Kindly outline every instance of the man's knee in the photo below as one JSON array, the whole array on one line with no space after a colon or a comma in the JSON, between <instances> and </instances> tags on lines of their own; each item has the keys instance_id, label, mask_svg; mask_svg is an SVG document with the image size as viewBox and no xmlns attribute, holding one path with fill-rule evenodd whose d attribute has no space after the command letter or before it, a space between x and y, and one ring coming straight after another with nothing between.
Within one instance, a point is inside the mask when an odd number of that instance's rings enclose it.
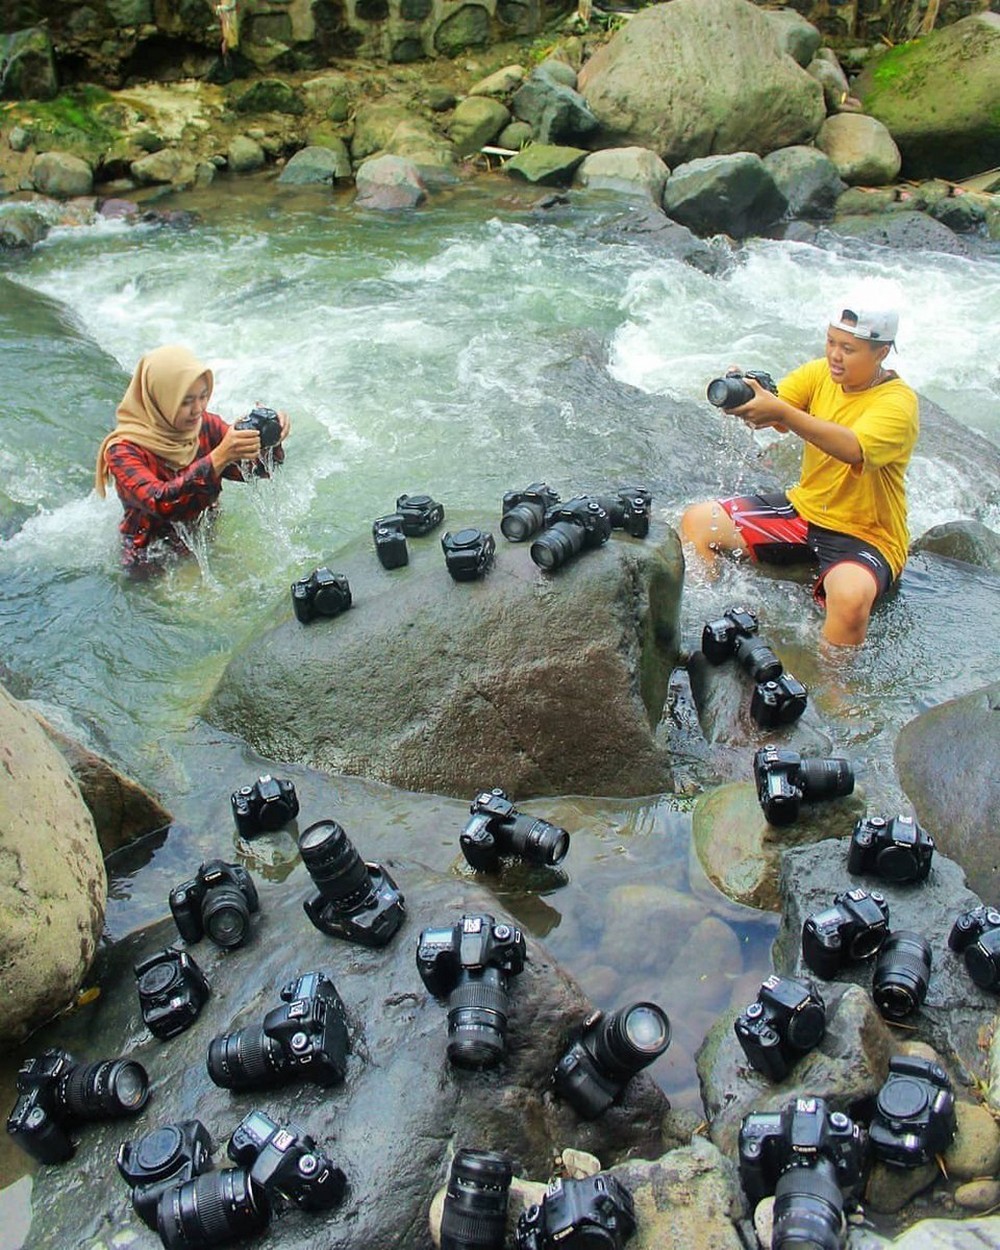
<instances>
[{"instance_id":1,"label":"man's knee","mask_svg":"<svg viewBox=\"0 0 1000 1250\"><path fill-rule=\"evenodd\" d=\"M703 556L709 556L718 550L732 550L742 546L739 534L728 514L717 500L708 500L691 505L681 514L680 529L682 538L693 545Z\"/></svg>"},{"instance_id":2,"label":"man's knee","mask_svg":"<svg viewBox=\"0 0 1000 1250\"><path fill-rule=\"evenodd\" d=\"M831 569L824 579L823 587L826 598L827 626L825 633L830 641L850 644L862 642L866 635L869 620L878 592L878 585L868 570L862 566L846 562Z\"/></svg>"}]
</instances>

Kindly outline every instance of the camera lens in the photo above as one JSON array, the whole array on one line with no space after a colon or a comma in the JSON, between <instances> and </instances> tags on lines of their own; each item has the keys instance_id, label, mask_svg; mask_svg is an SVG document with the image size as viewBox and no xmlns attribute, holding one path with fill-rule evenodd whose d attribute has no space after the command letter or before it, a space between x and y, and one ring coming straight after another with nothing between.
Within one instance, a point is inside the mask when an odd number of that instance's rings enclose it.
<instances>
[{"instance_id":1,"label":"camera lens","mask_svg":"<svg viewBox=\"0 0 1000 1250\"><path fill-rule=\"evenodd\" d=\"M135 1061L117 1059L76 1066L65 1076L60 1088L61 1098L67 1113L75 1119L83 1121L137 1114L147 1103L149 1091L149 1080L145 1069Z\"/></svg>"},{"instance_id":2,"label":"camera lens","mask_svg":"<svg viewBox=\"0 0 1000 1250\"><path fill-rule=\"evenodd\" d=\"M273 1084L282 1071L282 1047L266 1034L261 1026L247 1028L215 1038L210 1042L207 1059L208 1072L213 1082L220 1087L232 1089L247 1089Z\"/></svg>"},{"instance_id":3,"label":"camera lens","mask_svg":"<svg viewBox=\"0 0 1000 1250\"><path fill-rule=\"evenodd\" d=\"M735 659L755 683L773 681L783 673L783 665L769 645L759 638L745 635L738 638L735 649Z\"/></svg>"},{"instance_id":4,"label":"camera lens","mask_svg":"<svg viewBox=\"0 0 1000 1250\"><path fill-rule=\"evenodd\" d=\"M545 509L541 503L526 501L513 507L503 515L500 524L501 531L508 540L514 542L522 542L533 536L543 525Z\"/></svg>"},{"instance_id":5,"label":"camera lens","mask_svg":"<svg viewBox=\"0 0 1000 1250\"><path fill-rule=\"evenodd\" d=\"M267 1227L270 1219L270 1211L264 1191L251 1183L248 1173L242 1167L204 1174L166 1191L160 1199L157 1214L158 1233L166 1250L198 1250L253 1235Z\"/></svg>"},{"instance_id":6,"label":"camera lens","mask_svg":"<svg viewBox=\"0 0 1000 1250\"><path fill-rule=\"evenodd\" d=\"M893 1020L902 1019L920 1007L925 1000L931 971L932 958L930 944L918 933L903 930L890 934L880 951L873 976L873 998L883 1016Z\"/></svg>"},{"instance_id":7,"label":"camera lens","mask_svg":"<svg viewBox=\"0 0 1000 1250\"><path fill-rule=\"evenodd\" d=\"M994 989L1000 986L1000 928L984 932L977 942L970 944L965 950L965 962L970 975L977 985L985 989Z\"/></svg>"},{"instance_id":8,"label":"camera lens","mask_svg":"<svg viewBox=\"0 0 1000 1250\"><path fill-rule=\"evenodd\" d=\"M843 1223L843 1199L832 1162L823 1157L810 1167L794 1166L787 1169L780 1177L775 1188L772 1246L774 1250L841 1250Z\"/></svg>"},{"instance_id":9,"label":"camera lens","mask_svg":"<svg viewBox=\"0 0 1000 1250\"><path fill-rule=\"evenodd\" d=\"M228 885L223 885L207 891L202 904L202 922L204 930L212 941L225 948L234 948L242 944L248 935L250 911L244 895L238 888Z\"/></svg>"},{"instance_id":10,"label":"camera lens","mask_svg":"<svg viewBox=\"0 0 1000 1250\"><path fill-rule=\"evenodd\" d=\"M448 1001L448 1058L458 1066L477 1069L495 1066L504 1056L509 998L503 973L497 968L487 967L480 972L470 973L464 970Z\"/></svg>"},{"instance_id":11,"label":"camera lens","mask_svg":"<svg viewBox=\"0 0 1000 1250\"><path fill-rule=\"evenodd\" d=\"M369 872L353 844L343 829L335 820L315 822L305 830L299 840L299 850L304 863L322 897L341 911L353 911L364 905L371 898L372 888Z\"/></svg>"},{"instance_id":12,"label":"camera lens","mask_svg":"<svg viewBox=\"0 0 1000 1250\"><path fill-rule=\"evenodd\" d=\"M510 823L510 848L512 852L533 863L551 866L557 865L564 859L569 847L570 838L567 831L544 820L518 814Z\"/></svg>"},{"instance_id":13,"label":"camera lens","mask_svg":"<svg viewBox=\"0 0 1000 1250\"><path fill-rule=\"evenodd\" d=\"M441 1228L441 1250L501 1250L504 1245L509 1188L512 1175L511 1162L506 1156L496 1152L462 1149L457 1152L453 1161L443 1209Z\"/></svg>"},{"instance_id":14,"label":"camera lens","mask_svg":"<svg viewBox=\"0 0 1000 1250\"><path fill-rule=\"evenodd\" d=\"M819 759L814 757L800 760L797 770L799 782L805 798L811 800L846 796L853 792L854 784L854 776L852 766L848 760L840 758Z\"/></svg>"},{"instance_id":15,"label":"camera lens","mask_svg":"<svg viewBox=\"0 0 1000 1250\"><path fill-rule=\"evenodd\" d=\"M668 1049L671 1035L669 1019L659 1006L650 1002L639 1002L605 1017L598 1023L593 1042L594 1058L610 1077L626 1080L650 1064Z\"/></svg>"},{"instance_id":16,"label":"camera lens","mask_svg":"<svg viewBox=\"0 0 1000 1250\"><path fill-rule=\"evenodd\" d=\"M536 565L545 570L556 570L582 549L585 534L584 527L570 522L561 521L554 524L537 538L532 544L530 551L531 558Z\"/></svg>"},{"instance_id":17,"label":"camera lens","mask_svg":"<svg viewBox=\"0 0 1000 1250\"><path fill-rule=\"evenodd\" d=\"M707 387L706 394L708 401L715 406L721 408L733 408L749 402L753 399L754 393L751 387L739 377L731 377L727 376L711 380Z\"/></svg>"}]
</instances>

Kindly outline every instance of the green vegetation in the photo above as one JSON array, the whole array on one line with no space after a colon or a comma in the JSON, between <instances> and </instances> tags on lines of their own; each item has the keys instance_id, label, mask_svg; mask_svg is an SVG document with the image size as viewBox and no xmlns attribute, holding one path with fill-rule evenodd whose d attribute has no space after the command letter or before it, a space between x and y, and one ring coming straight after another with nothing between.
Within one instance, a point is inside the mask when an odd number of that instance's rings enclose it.
<instances>
[{"instance_id":1,"label":"green vegetation","mask_svg":"<svg viewBox=\"0 0 1000 1250\"><path fill-rule=\"evenodd\" d=\"M121 141L120 129L124 120L120 109L109 92L97 86L89 84L69 89L48 101L35 100L19 102L12 107L8 115L10 125L19 124L29 131L34 146L38 152L56 150L69 152L93 163Z\"/></svg>"}]
</instances>

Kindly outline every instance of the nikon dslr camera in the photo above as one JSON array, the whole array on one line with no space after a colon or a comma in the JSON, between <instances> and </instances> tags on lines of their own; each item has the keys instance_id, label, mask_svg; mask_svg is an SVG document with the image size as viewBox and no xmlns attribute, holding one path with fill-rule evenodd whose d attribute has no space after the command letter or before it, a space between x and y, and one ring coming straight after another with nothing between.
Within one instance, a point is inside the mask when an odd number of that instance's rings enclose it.
<instances>
[{"instance_id":1,"label":"nikon dslr camera","mask_svg":"<svg viewBox=\"0 0 1000 1250\"><path fill-rule=\"evenodd\" d=\"M548 510L545 517L546 530L531 544L530 553L532 561L543 570L556 571L580 551L595 549L608 541L611 533L611 521L606 510L597 499L589 496L577 496Z\"/></svg>"},{"instance_id":2,"label":"nikon dslr camera","mask_svg":"<svg viewBox=\"0 0 1000 1250\"><path fill-rule=\"evenodd\" d=\"M398 497L396 501L396 513L401 516L403 532L407 536L421 536L427 534L443 521L445 515L443 505L435 501L427 494L404 495Z\"/></svg>"},{"instance_id":3,"label":"nikon dslr camera","mask_svg":"<svg viewBox=\"0 0 1000 1250\"><path fill-rule=\"evenodd\" d=\"M372 524L373 539L377 556L383 567L388 570L406 566L408 562L408 553L403 516L397 512L376 519Z\"/></svg>"},{"instance_id":4,"label":"nikon dslr camera","mask_svg":"<svg viewBox=\"0 0 1000 1250\"><path fill-rule=\"evenodd\" d=\"M980 905L970 909L960 915L954 922L948 938L948 944L951 950L957 953L963 953L967 969L974 982L983 989L995 990L1000 988L1000 910Z\"/></svg>"},{"instance_id":5,"label":"nikon dslr camera","mask_svg":"<svg viewBox=\"0 0 1000 1250\"><path fill-rule=\"evenodd\" d=\"M801 717L807 706L808 692L806 687L788 672L783 672L776 678L756 683L750 702L750 716L758 728L771 729L793 723Z\"/></svg>"},{"instance_id":6,"label":"nikon dslr camera","mask_svg":"<svg viewBox=\"0 0 1000 1250\"><path fill-rule=\"evenodd\" d=\"M702 636L702 650L707 660L714 665L719 665L733 657L754 682L761 683L777 680L783 672L783 664L768 644L757 636L759 624L756 614L744 606L737 605L727 609L721 617L704 625Z\"/></svg>"},{"instance_id":7,"label":"nikon dslr camera","mask_svg":"<svg viewBox=\"0 0 1000 1250\"><path fill-rule=\"evenodd\" d=\"M567 831L544 820L523 814L516 808L501 788L479 792L470 805L471 816L460 836L460 847L469 865L477 871L498 871L502 855L517 856L530 863L550 867L558 865L564 858L569 848L570 836Z\"/></svg>"},{"instance_id":8,"label":"nikon dslr camera","mask_svg":"<svg viewBox=\"0 0 1000 1250\"><path fill-rule=\"evenodd\" d=\"M301 857L319 893L304 902L304 910L315 927L330 936L338 937L370 947L382 947L388 943L406 918L404 897L389 872L380 864L363 861L342 827L334 820L318 821L307 828L298 840Z\"/></svg>"},{"instance_id":9,"label":"nikon dslr camera","mask_svg":"<svg viewBox=\"0 0 1000 1250\"><path fill-rule=\"evenodd\" d=\"M181 937L190 945L198 942L206 935L219 946L232 949L241 945L250 933L250 914L259 911L258 893L249 874L242 866L215 859L201 864L195 877L175 887L169 894L169 905Z\"/></svg>"},{"instance_id":10,"label":"nikon dslr camera","mask_svg":"<svg viewBox=\"0 0 1000 1250\"><path fill-rule=\"evenodd\" d=\"M251 1183L263 1190L271 1200L279 1198L289 1205L305 1211L330 1210L340 1203L346 1188L346 1176L316 1144L315 1140L295 1123L282 1128L263 1111L253 1109L233 1131L227 1150L230 1160L248 1170Z\"/></svg>"},{"instance_id":11,"label":"nikon dslr camera","mask_svg":"<svg viewBox=\"0 0 1000 1250\"><path fill-rule=\"evenodd\" d=\"M772 975L764 979L757 997L734 1022L735 1034L752 1067L774 1081L782 1081L797 1060L817 1046L825 1034L826 1012L825 1003L812 981Z\"/></svg>"},{"instance_id":12,"label":"nikon dslr camera","mask_svg":"<svg viewBox=\"0 0 1000 1250\"><path fill-rule=\"evenodd\" d=\"M162 1194L211 1170L212 1141L204 1125L199 1120L190 1120L157 1128L149 1132L135 1142L127 1141L120 1144L116 1160L119 1173L130 1187L133 1207L140 1219L152 1230L157 1230L157 1210Z\"/></svg>"},{"instance_id":13,"label":"nikon dslr camera","mask_svg":"<svg viewBox=\"0 0 1000 1250\"><path fill-rule=\"evenodd\" d=\"M290 780L277 779L265 774L251 785L241 787L230 795L235 826L242 837L251 838L259 833L276 831L291 821L299 813L299 805L294 785Z\"/></svg>"},{"instance_id":14,"label":"nikon dslr camera","mask_svg":"<svg viewBox=\"0 0 1000 1250\"><path fill-rule=\"evenodd\" d=\"M301 623L308 623L318 617L333 617L348 609L352 603L352 596L347 576L332 572L324 566L316 569L309 575L291 584L292 607L297 618Z\"/></svg>"},{"instance_id":15,"label":"nikon dslr camera","mask_svg":"<svg viewBox=\"0 0 1000 1250\"><path fill-rule=\"evenodd\" d=\"M802 801L812 802L846 796L854 791L854 773L849 761L841 758L820 759L803 757L796 752L769 745L756 751L753 760L753 771L759 803L769 824L778 827L793 823L798 818Z\"/></svg>"},{"instance_id":16,"label":"nikon dslr camera","mask_svg":"<svg viewBox=\"0 0 1000 1250\"><path fill-rule=\"evenodd\" d=\"M600 1247L604 1250L621 1250L637 1228L632 1193L615 1177L604 1172L582 1179L557 1179L550 1183L540 1204L533 1205L519 1216L517 1227L517 1250L572 1250L576 1247Z\"/></svg>"},{"instance_id":17,"label":"nikon dslr camera","mask_svg":"<svg viewBox=\"0 0 1000 1250\"><path fill-rule=\"evenodd\" d=\"M474 581L485 575L494 564L496 548L495 540L492 534L470 526L454 533L446 532L441 540L446 567L453 580L460 582Z\"/></svg>"},{"instance_id":18,"label":"nikon dslr camera","mask_svg":"<svg viewBox=\"0 0 1000 1250\"><path fill-rule=\"evenodd\" d=\"M503 536L512 542L522 542L534 536L544 525L546 513L560 502L560 496L545 483L537 482L529 485L522 491L509 491L502 496L502 516L500 527Z\"/></svg>"},{"instance_id":19,"label":"nikon dslr camera","mask_svg":"<svg viewBox=\"0 0 1000 1250\"><path fill-rule=\"evenodd\" d=\"M889 905L881 893L853 889L836 895L832 907L806 917L802 932L802 957L809 968L825 980L831 980L844 964L864 961L875 955L889 935Z\"/></svg>"},{"instance_id":20,"label":"nikon dslr camera","mask_svg":"<svg viewBox=\"0 0 1000 1250\"><path fill-rule=\"evenodd\" d=\"M869 873L894 882L912 882L925 880L929 874L935 843L928 833L910 816L898 815L889 820L879 816L858 820L853 831L847 859L847 871L855 875Z\"/></svg>"},{"instance_id":21,"label":"nikon dslr camera","mask_svg":"<svg viewBox=\"0 0 1000 1250\"><path fill-rule=\"evenodd\" d=\"M270 408L256 405L248 414L235 423L234 428L241 430L251 429L259 432L261 452L277 445L281 439L281 423L277 412Z\"/></svg>"},{"instance_id":22,"label":"nikon dslr camera","mask_svg":"<svg viewBox=\"0 0 1000 1250\"><path fill-rule=\"evenodd\" d=\"M778 391L777 384L769 373L759 370L733 370L727 371L726 375L711 380L707 386L706 395L709 402L718 408L729 409L739 407L751 401L754 397L754 390L742 379L751 378L765 389L776 395Z\"/></svg>"},{"instance_id":23,"label":"nikon dslr camera","mask_svg":"<svg viewBox=\"0 0 1000 1250\"><path fill-rule=\"evenodd\" d=\"M193 957L186 952L167 948L155 953L134 966L137 983L137 990L144 1023L156 1037L165 1040L177 1035L194 1023L210 993L209 983Z\"/></svg>"}]
</instances>

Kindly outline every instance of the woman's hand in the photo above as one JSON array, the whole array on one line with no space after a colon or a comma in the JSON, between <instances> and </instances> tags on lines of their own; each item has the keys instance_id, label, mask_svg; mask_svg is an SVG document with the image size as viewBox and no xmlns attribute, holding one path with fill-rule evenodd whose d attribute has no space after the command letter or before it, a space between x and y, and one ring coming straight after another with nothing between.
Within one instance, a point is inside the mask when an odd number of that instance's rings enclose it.
<instances>
[{"instance_id":1,"label":"woman's hand","mask_svg":"<svg viewBox=\"0 0 1000 1250\"><path fill-rule=\"evenodd\" d=\"M231 425L222 440L209 455L217 477L229 466L240 461L251 461L259 457L261 449L259 432L252 429L238 429Z\"/></svg>"}]
</instances>

